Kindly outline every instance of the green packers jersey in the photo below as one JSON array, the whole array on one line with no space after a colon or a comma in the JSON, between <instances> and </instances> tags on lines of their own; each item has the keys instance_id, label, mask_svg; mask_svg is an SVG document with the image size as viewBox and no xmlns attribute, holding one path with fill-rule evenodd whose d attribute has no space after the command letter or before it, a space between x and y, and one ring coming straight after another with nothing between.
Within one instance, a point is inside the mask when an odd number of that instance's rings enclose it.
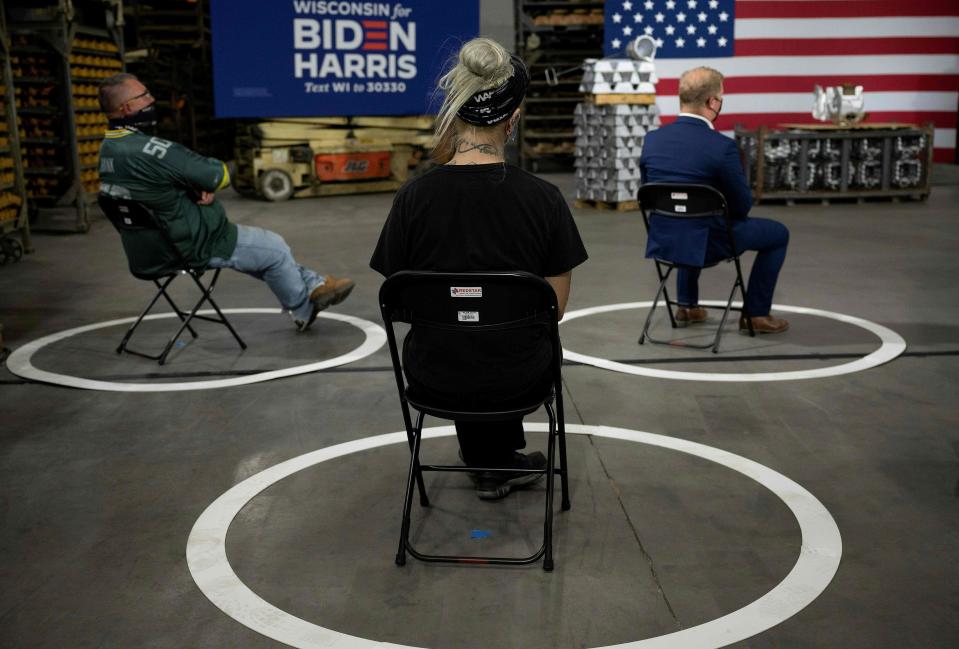
<instances>
[{"instance_id":1,"label":"green packers jersey","mask_svg":"<svg viewBox=\"0 0 959 649\"><path fill-rule=\"evenodd\" d=\"M101 192L118 197L131 198L145 205L167 224L168 230L181 254L190 261L205 264L212 257L230 258L234 250L237 238L237 228L227 218L221 204L215 200L211 205L198 205L196 201L201 191L214 192L229 184L229 175L225 164L217 159L202 156L179 144L145 134L134 129L122 128L107 130L100 149L100 167Z\"/></svg>"}]
</instances>

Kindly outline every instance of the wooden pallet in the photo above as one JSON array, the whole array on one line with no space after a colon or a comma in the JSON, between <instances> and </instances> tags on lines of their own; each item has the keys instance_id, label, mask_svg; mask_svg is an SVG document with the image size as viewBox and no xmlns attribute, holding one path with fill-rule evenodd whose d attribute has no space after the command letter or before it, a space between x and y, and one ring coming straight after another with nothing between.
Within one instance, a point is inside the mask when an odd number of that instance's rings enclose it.
<instances>
[{"instance_id":1,"label":"wooden pallet","mask_svg":"<svg viewBox=\"0 0 959 649\"><path fill-rule=\"evenodd\" d=\"M628 201L613 202L583 199L576 199L574 204L576 208L596 209L600 210L619 211L637 211L639 207L638 201L634 200Z\"/></svg>"},{"instance_id":2,"label":"wooden pallet","mask_svg":"<svg viewBox=\"0 0 959 649\"><path fill-rule=\"evenodd\" d=\"M814 131L837 131L860 130L876 130L916 128L916 124L893 122L859 122L857 123L840 124L824 123L789 123L779 124L778 127L789 129L796 129Z\"/></svg>"},{"instance_id":3,"label":"wooden pallet","mask_svg":"<svg viewBox=\"0 0 959 649\"><path fill-rule=\"evenodd\" d=\"M896 193L868 192L857 192L839 193L841 192L803 194L791 193L787 195L771 193L754 198L754 205L784 204L788 206L799 204L819 204L823 205L846 204L864 204L868 202L890 202L897 203L903 201L924 201L928 199L930 191L917 189L892 190Z\"/></svg>"},{"instance_id":4,"label":"wooden pallet","mask_svg":"<svg viewBox=\"0 0 959 649\"><path fill-rule=\"evenodd\" d=\"M619 93L605 93L601 94L586 94L586 102L598 105L622 104L637 105L648 105L655 104L656 97L655 94Z\"/></svg>"},{"instance_id":5,"label":"wooden pallet","mask_svg":"<svg viewBox=\"0 0 959 649\"><path fill-rule=\"evenodd\" d=\"M434 118L430 116L358 116L352 117L332 116L330 117L307 117L273 118L262 121L267 123L271 122L321 127L326 126L344 126L392 128L427 130L432 130Z\"/></svg>"}]
</instances>

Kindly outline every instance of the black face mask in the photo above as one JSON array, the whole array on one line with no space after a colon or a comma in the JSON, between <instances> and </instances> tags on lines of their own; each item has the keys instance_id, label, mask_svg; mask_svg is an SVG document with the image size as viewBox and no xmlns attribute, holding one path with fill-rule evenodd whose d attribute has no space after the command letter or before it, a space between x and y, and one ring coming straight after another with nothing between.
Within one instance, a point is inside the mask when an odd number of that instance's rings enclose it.
<instances>
[{"instance_id":1,"label":"black face mask","mask_svg":"<svg viewBox=\"0 0 959 649\"><path fill-rule=\"evenodd\" d=\"M110 128L120 128L129 127L151 135L155 133L157 122L157 111L155 105L152 104L139 111L124 117L110 119L109 124Z\"/></svg>"},{"instance_id":2,"label":"black face mask","mask_svg":"<svg viewBox=\"0 0 959 649\"><path fill-rule=\"evenodd\" d=\"M715 122L718 118L722 110L723 106L723 101L722 99L718 99L716 100L720 102L719 110L712 109L710 106L710 108L714 113L714 117L712 121Z\"/></svg>"}]
</instances>

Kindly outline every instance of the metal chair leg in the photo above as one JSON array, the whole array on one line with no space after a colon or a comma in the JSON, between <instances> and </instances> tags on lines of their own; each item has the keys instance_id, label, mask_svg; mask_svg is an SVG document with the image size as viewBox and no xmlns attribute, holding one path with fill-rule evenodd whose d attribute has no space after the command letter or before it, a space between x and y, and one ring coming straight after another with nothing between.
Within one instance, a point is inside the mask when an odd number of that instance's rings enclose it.
<instances>
[{"instance_id":1,"label":"metal chair leg","mask_svg":"<svg viewBox=\"0 0 959 649\"><path fill-rule=\"evenodd\" d=\"M717 330L712 348L712 353L718 353L719 344L726 320L731 309L732 301L737 287L737 283L735 283L731 289L719 326Z\"/></svg>"},{"instance_id":2,"label":"metal chair leg","mask_svg":"<svg viewBox=\"0 0 959 649\"><path fill-rule=\"evenodd\" d=\"M174 345L185 328L189 327L191 321L196 315L200 308L209 296L204 292L203 296L194 306L187 316L182 322L180 327L168 343L158 359L159 365L164 365L167 357Z\"/></svg>"},{"instance_id":3,"label":"metal chair leg","mask_svg":"<svg viewBox=\"0 0 959 649\"><path fill-rule=\"evenodd\" d=\"M186 314L188 313L179 308L170 295L166 292L165 287L161 287L158 281L154 280L161 292L173 311L182 323ZM194 339L198 337L198 334L193 330L191 326L187 327Z\"/></svg>"},{"instance_id":4,"label":"metal chair leg","mask_svg":"<svg viewBox=\"0 0 959 649\"><path fill-rule=\"evenodd\" d=\"M404 498L404 506L400 538L395 562L399 567L406 564L406 551L410 527L414 480L416 476L421 476L418 464L418 457L422 435L423 413L419 413L415 429L411 431L412 435L411 458L406 490Z\"/></svg>"},{"instance_id":5,"label":"metal chair leg","mask_svg":"<svg viewBox=\"0 0 959 649\"><path fill-rule=\"evenodd\" d=\"M666 301L667 311L672 328L676 328L676 323L665 286L673 268L669 265L664 275L659 260L654 260L655 266L660 282L660 286L646 319L638 344L642 345L648 337L648 329L660 294L663 295Z\"/></svg>"},{"instance_id":6,"label":"metal chair leg","mask_svg":"<svg viewBox=\"0 0 959 649\"><path fill-rule=\"evenodd\" d=\"M154 281L160 289L145 309L141 313L131 327L126 332L120 344L116 349L116 353L119 354L125 350L127 345L135 330L140 324L144 318L150 311L156 303L161 295L166 295L165 288L175 279L175 275L167 278L165 283L161 286L158 281Z\"/></svg>"},{"instance_id":7,"label":"metal chair leg","mask_svg":"<svg viewBox=\"0 0 959 649\"><path fill-rule=\"evenodd\" d=\"M672 268L669 269L662 278L646 319L638 343L642 345L647 338L653 342L657 342L648 333L649 327L660 297L665 292L665 286L671 272Z\"/></svg>"},{"instance_id":8,"label":"metal chair leg","mask_svg":"<svg viewBox=\"0 0 959 649\"><path fill-rule=\"evenodd\" d=\"M180 309L167 290L177 275L170 275L162 281L153 280L158 290L149 304L126 333L117 349L117 353L126 352L158 361L159 365L164 365L170 353L184 330L188 331L195 340L199 334L192 328L192 321L197 318L225 325L242 349L246 350L247 346L212 297L211 292L221 269L217 269L209 285L204 286L198 275L191 271L182 271L190 276L202 295L190 312ZM128 344L135 330L157 303L161 296L165 299L181 323L174 336L170 338L159 355L151 355L128 348ZM209 303L218 316L210 317L198 314L204 303Z\"/></svg>"},{"instance_id":9,"label":"metal chair leg","mask_svg":"<svg viewBox=\"0 0 959 649\"><path fill-rule=\"evenodd\" d=\"M416 481L420 497L420 504L424 507L430 507L430 502L426 490L422 471L417 460ZM408 444L412 454L413 449L413 442L412 421L409 415L409 406L405 399L401 403L401 407L404 412L404 421L407 426L407 430ZM417 422L420 431L421 430L424 414L419 411Z\"/></svg>"},{"instance_id":10,"label":"metal chair leg","mask_svg":"<svg viewBox=\"0 0 959 649\"><path fill-rule=\"evenodd\" d=\"M557 419L558 441L560 461L560 466L561 492L562 496L561 505L563 511L568 511L571 507L568 485L568 470L566 446L563 404L561 394L557 394L556 399Z\"/></svg>"},{"instance_id":11,"label":"metal chair leg","mask_svg":"<svg viewBox=\"0 0 959 649\"><path fill-rule=\"evenodd\" d=\"M675 330L678 326L675 317L673 309L673 305L678 303L672 301L669 297L668 292L668 288L664 285L663 292L663 296L670 322L671 328Z\"/></svg>"},{"instance_id":12,"label":"metal chair leg","mask_svg":"<svg viewBox=\"0 0 959 649\"><path fill-rule=\"evenodd\" d=\"M207 287L204 287L197 276L191 273L192 278L203 293L203 297L201 301L205 300L210 304L217 314L220 322L226 326L241 348L245 350L247 346L224 315L212 297L211 293L219 275L221 269L217 268L210 283Z\"/></svg>"},{"instance_id":13,"label":"metal chair leg","mask_svg":"<svg viewBox=\"0 0 959 649\"><path fill-rule=\"evenodd\" d=\"M737 255L734 259L737 277L737 283L739 287L742 298L742 304L741 315L746 321L750 337L755 337L755 333L751 317L747 308L747 301L745 285L742 275L740 261Z\"/></svg>"},{"instance_id":14,"label":"metal chair leg","mask_svg":"<svg viewBox=\"0 0 959 649\"><path fill-rule=\"evenodd\" d=\"M549 403L545 404L549 420L548 435L546 487L546 512L544 526L544 540L545 550L543 567L544 571L551 572L554 568L552 549L553 498L555 455L557 428L556 418Z\"/></svg>"}]
</instances>

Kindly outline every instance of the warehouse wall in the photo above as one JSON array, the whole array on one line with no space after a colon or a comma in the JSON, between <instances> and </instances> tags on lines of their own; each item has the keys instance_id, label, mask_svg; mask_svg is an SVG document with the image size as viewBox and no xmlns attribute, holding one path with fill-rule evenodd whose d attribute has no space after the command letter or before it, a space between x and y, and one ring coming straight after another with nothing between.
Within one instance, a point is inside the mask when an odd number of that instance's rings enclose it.
<instances>
[{"instance_id":1,"label":"warehouse wall","mask_svg":"<svg viewBox=\"0 0 959 649\"><path fill-rule=\"evenodd\" d=\"M513 0L480 0L480 34L492 38L502 44L511 52L514 48L514 5Z\"/></svg>"}]
</instances>

